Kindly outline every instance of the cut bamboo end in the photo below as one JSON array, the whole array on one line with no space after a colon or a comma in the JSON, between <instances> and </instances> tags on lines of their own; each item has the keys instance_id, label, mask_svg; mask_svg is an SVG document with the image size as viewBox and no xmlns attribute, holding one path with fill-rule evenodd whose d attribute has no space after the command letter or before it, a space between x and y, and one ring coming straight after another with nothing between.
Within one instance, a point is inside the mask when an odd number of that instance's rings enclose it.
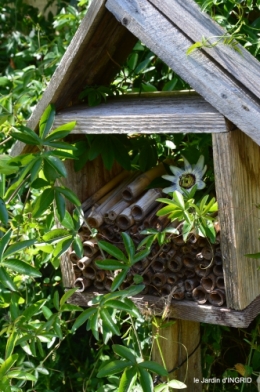
<instances>
[{"instance_id":1,"label":"cut bamboo end","mask_svg":"<svg viewBox=\"0 0 260 392\"><path fill-rule=\"evenodd\" d=\"M166 270L167 265L166 264L166 260L161 258L157 258L157 259L153 261L151 265L152 269L155 273L160 272L160 273Z\"/></svg>"},{"instance_id":2,"label":"cut bamboo end","mask_svg":"<svg viewBox=\"0 0 260 392\"><path fill-rule=\"evenodd\" d=\"M77 264L78 260L80 259L75 252L76 251L72 251L69 253L69 257L70 261L74 264Z\"/></svg>"},{"instance_id":3,"label":"cut bamboo end","mask_svg":"<svg viewBox=\"0 0 260 392\"><path fill-rule=\"evenodd\" d=\"M93 257L99 250L97 244L91 241L86 241L84 242L83 243L83 251L85 256L89 257Z\"/></svg>"},{"instance_id":4,"label":"cut bamboo end","mask_svg":"<svg viewBox=\"0 0 260 392\"><path fill-rule=\"evenodd\" d=\"M216 287L223 290L225 289L225 285L224 278L223 276L217 276L216 281Z\"/></svg>"},{"instance_id":5,"label":"cut bamboo end","mask_svg":"<svg viewBox=\"0 0 260 392\"><path fill-rule=\"evenodd\" d=\"M209 293L210 292L215 288L216 284L216 276L212 273L208 275L203 277L202 278L200 282L202 287L206 290L205 291Z\"/></svg>"},{"instance_id":6,"label":"cut bamboo end","mask_svg":"<svg viewBox=\"0 0 260 392\"><path fill-rule=\"evenodd\" d=\"M206 247L204 247L201 252L202 255L204 259L209 260L211 260L213 256L213 249Z\"/></svg>"},{"instance_id":7,"label":"cut bamboo end","mask_svg":"<svg viewBox=\"0 0 260 392\"><path fill-rule=\"evenodd\" d=\"M179 272L183 266L181 257L177 256L174 256L172 259L167 261L167 266L170 271L175 272Z\"/></svg>"},{"instance_id":8,"label":"cut bamboo end","mask_svg":"<svg viewBox=\"0 0 260 392\"><path fill-rule=\"evenodd\" d=\"M199 280L196 278L188 278L190 279L186 279L184 283L185 287L185 290L189 292L192 292L195 288L196 287L199 285Z\"/></svg>"},{"instance_id":9,"label":"cut bamboo end","mask_svg":"<svg viewBox=\"0 0 260 392\"><path fill-rule=\"evenodd\" d=\"M103 236L107 238L105 239L112 240L114 238L115 234L114 227L109 225L104 225L104 226L100 228L100 231Z\"/></svg>"},{"instance_id":10,"label":"cut bamboo end","mask_svg":"<svg viewBox=\"0 0 260 392\"><path fill-rule=\"evenodd\" d=\"M113 206L108 211L108 218L113 221L115 221L120 213L126 209L129 205L129 202L126 202L125 200L121 200Z\"/></svg>"},{"instance_id":11,"label":"cut bamboo end","mask_svg":"<svg viewBox=\"0 0 260 392\"><path fill-rule=\"evenodd\" d=\"M85 277L80 277L76 279L74 283L74 287L77 287L78 288L78 292L84 292L86 289L87 288L91 286L91 281Z\"/></svg>"},{"instance_id":12,"label":"cut bamboo end","mask_svg":"<svg viewBox=\"0 0 260 392\"><path fill-rule=\"evenodd\" d=\"M192 296L195 301L200 304L205 304L207 302L208 298L208 294L202 286L197 286L192 292Z\"/></svg>"},{"instance_id":13,"label":"cut bamboo end","mask_svg":"<svg viewBox=\"0 0 260 392\"><path fill-rule=\"evenodd\" d=\"M222 265L215 265L213 268L213 273L217 276L223 276L223 269Z\"/></svg>"},{"instance_id":14,"label":"cut bamboo end","mask_svg":"<svg viewBox=\"0 0 260 392\"><path fill-rule=\"evenodd\" d=\"M183 263L184 267L190 269L194 269L196 264L196 261L194 261L194 258L185 255L185 257L183 259Z\"/></svg>"},{"instance_id":15,"label":"cut bamboo end","mask_svg":"<svg viewBox=\"0 0 260 392\"><path fill-rule=\"evenodd\" d=\"M102 224L104 220L104 218L102 214L97 212L92 212L86 219L87 222L90 227L95 228L99 228Z\"/></svg>"},{"instance_id":16,"label":"cut bamboo end","mask_svg":"<svg viewBox=\"0 0 260 392\"><path fill-rule=\"evenodd\" d=\"M178 275L171 272L168 272L167 275L167 283L170 283L168 284L173 285L178 281L179 277L177 276Z\"/></svg>"},{"instance_id":17,"label":"cut bamboo end","mask_svg":"<svg viewBox=\"0 0 260 392\"><path fill-rule=\"evenodd\" d=\"M133 268L133 270L137 273L139 273L145 270L147 267L149 263L149 260L146 258L143 259L135 263L132 268Z\"/></svg>"},{"instance_id":18,"label":"cut bamboo end","mask_svg":"<svg viewBox=\"0 0 260 392\"><path fill-rule=\"evenodd\" d=\"M84 257L78 260L77 263L78 268L83 271L86 267L87 266L92 262L92 259L86 256L84 256Z\"/></svg>"},{"instance_id":19,"label":"cut bamboo end","mask_svg":"<svg viewBox=\"0 0 260 392\"><path fill-rule=\"evenodd\" d=\"M116 221L117 224L121 230L126 230L132 226L135 223L133 217L130 215L131 211L131 206L128 207L118 215L118 217Z\"/></svg>"},{"instance_id":20,"label":"cut bamboo end","mask_svg":"<svg viewBox=\"0 0 260 392\"><path fill-rule=\"evenodd\" d=\"M131 211L131 215L133 216L134 220L138 222L143 220L146 215L157 206L158 202L155 200L162 195L161 191L157 189L150 189L132 206Z\"/></svg>"},{"instance_id":21,"label":"cut bamboo end","mask_svg":"<svg viewBox=\"0 0 260 392\"><path fill-rule=\"evenodd\" d=\"M219 289L215 289L215 290L210 293L209 292L208 298L209 302L213 305L216 306L223 306L226 300L225 292Z\"/></svg>"},{"instance_id":22,"label":"cut bamboo end","mask_svg":"<svg viewBox=\"0 0 260 392\"><path fill-rule=\"evenodd\" d=\"M160 176L166 172L165 168L163 164L161 164L157 166L142 174L138 177L123 190L122 195L123 199L129 202L131 202L136 198L142 194L142 193L145 189L151 182L151 181Z\"/></svg>"},{"instance_id":23,"label":"cut bamboo end","mask_svg":"<svg viewBox=\"0 0 260 392\"><path fill-rule=\"evenodd\" d=\"M159 288L163 287L166 282L166 277L164 273L155 273L152 278L152 283L155 287Z\"/></svg>"},{"instance_id":24,"label":"cut bamboo end","mask_svg":"<svg viewBox=\"0 0 260 392\"><path fill-rule=\"evenodd\" d=\"M90 265L89 266L85 266L87 267L83 270L83 276L91 280L94 280L96 276L96 271L94 267Z\"/></svg>"}]
</instances>

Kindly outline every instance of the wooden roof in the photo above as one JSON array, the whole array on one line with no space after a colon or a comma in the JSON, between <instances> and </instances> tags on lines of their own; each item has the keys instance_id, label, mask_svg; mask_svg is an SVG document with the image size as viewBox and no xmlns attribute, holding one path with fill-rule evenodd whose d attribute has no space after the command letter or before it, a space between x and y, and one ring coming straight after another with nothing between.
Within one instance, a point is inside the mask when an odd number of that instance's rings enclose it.
<instances>
[{"instance_id":1,"label":"wooden roof","mask_svg":"<svg viewBox=\"0 0 260 392\"><path fill-rule=\"evenodd\" d=\"M202 36L207 37L209 41L215 41L212 37L224 35L225 31L200 9L193 0L94 0L52 78L41 99L28 122L28 126L35 130L43 112L49 103L54 103L58 112L59 111L77 103L79 94L86 85L104 85L112 81L115 75L138 39L139 39L189 84L198 93L216 109L260 145L260 63L247 51L238 44L236 50L229 46L220 44L212 48L205 48L186 54L187 49L195 42L201 40Z\"/></svg>"}]
</instances>

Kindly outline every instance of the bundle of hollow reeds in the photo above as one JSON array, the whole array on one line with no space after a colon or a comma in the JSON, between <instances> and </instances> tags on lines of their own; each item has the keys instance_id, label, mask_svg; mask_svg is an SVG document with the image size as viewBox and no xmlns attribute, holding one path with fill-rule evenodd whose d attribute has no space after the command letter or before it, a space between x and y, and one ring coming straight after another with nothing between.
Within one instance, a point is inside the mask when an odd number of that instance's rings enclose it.
<instances>
[{"instance_id":1,"label":"bundle of hollow reeds","mask_svg":"<svg viewBox=\"0 0 260 392\"><path fill-rule=\"evenodd\" d=\"M82 241L84 252L83 258L79 259L75 253L71 251L69 257L74 267L75 275L75 285L81 291L88 289L94 291L109 291L114 278L119 271L103 271L96 266L95 261L112 257L101 252L98 246L98 239L105 240L124 250L122 238L119 232L127 232L137 246L144 237L141 233L143 229L154 228L159 231L172 224L166 216L158 217L155 213L163 206L155 200L161 196L161 189L146 189L150 182L164 172L164 166L161 165L141 175L125 172L121 173L82 204L86 222L81 228L79 233ZM160 247L157 242L152 245L150 254L144 259L136 263L131 269L121 287L125 288L132 284L134 275L138 274L142 276L145 287L143 294L147 294L159 296L170 296L175 300L187 299L196 301L200 304L210 303L216 306L222 306L225 302L225 292L220 245L220 237L219 226L216 224L217 238L216 243L212 245L208 240L191 233L185 243L182 235L169 234L166 243ZM90 227L98 229L98 234L96 238L91 237ZM181 232L181 223L179 227Z\"/></svg>"}]
</instances>

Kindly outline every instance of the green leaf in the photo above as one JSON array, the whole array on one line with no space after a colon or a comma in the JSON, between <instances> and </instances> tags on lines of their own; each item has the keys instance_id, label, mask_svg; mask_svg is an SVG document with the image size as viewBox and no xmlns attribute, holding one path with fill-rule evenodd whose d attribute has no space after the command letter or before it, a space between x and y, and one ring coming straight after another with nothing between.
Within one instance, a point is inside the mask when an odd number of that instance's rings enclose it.
<instances>
[{"instance_id":1,"label":"green leaf","mask_svg":"<svg viewBox=\"0 0 260 392\"><path fill-rule=\"evenodd\" d=\"M133 241L129 235L127 233L123 232L122 231L121 236L122 236L124 245L130 261L132 262L134 255L135 251L135 247Z\"/></svg>"},{"instance_id":2,"label":"green leaf","mask_svg":"<svg viewBox=\"0 0 260 392\"><path fill-rule=\"evenodd\" d=\"M0 370L0 380L6 375L9 370L14 364L17 360L19 356L18 354L13 354L13 355L8 357L1 365Z\"/></svg>"},{"instance_id":3,"label":"green leaf","mask_svg":"<svg viewBox=\"0 0 260 392\"><path fill-rule=\"evenodd\" d=\"M63 196L55 189L55 194L54 192L55 198L55 203L57 210L60 223L61 222L63 221L65 214L66 209L65 200Z\"/></svg>"},{"instance_id":4,"label":"green leaf","mask_svg":"<svg viewBox=\"0 0 260 392\"><path fill-rule=\"evenodd\" d=\"M7 225L9 218L7 208L6 208L4 200L1 197L0 199L0 223L1 221L3 225Z\"/></svg>"},{"instance_id":5,"label":"green leaf","mask_svg":"<svg viewBox=\"0 0 260 392\"><path fill-rule=\"evenodd\" d=\"M168 382L167 385L172 388L178 389L182 389L187 388L187 384L186 386L183 382L176 380L172 380Z\"/></svg>"},{"instance_id":6,"label":"green leaf","mask_svg":"<svg viewBox=\"0 0 260 392\"><path fill-rule=\"evenodd\" d=\"M68 237L69 233L67 229L54 229L49 232L43 235L43 237L42 237L45 242L54 243L59 242L59 241Z\"/></svg>"},{"instance_id":7,"label":"green leaf","mask_svg":"<svg viewBox=\"0 0 260 392\"><path fill-rule=\"evenodd\" d=\"M82 258L83 256L83 245L80 237L78 234L74 237L73 244L73 249L78 257Z\"/></svg>"},{"instance_id":8,"label":"green leaf","mask_svg":"<svg viewBox=\"0 0 260 392\"><path fill-rule=\"evenodd\" d=\"M20 379L30 381L36 382L37 380L37 379L34 375L27 372L25 372L18 370L15 370L8 372L7 377L11 379L12 378Z\"/></svg>"},{"instance_id":9,"label":"green leaf","mask_svg":"<svg viewBox=\"0 0 260 392\"><path fill-rule=\"evenodd\" d=\"M45 157L45 162L47 161L50 166L59 174L63 177L67 177L67 171L64 164L63 163L60 159L55 156L51 155L47 156L49 157Z\"/></svg>"},{"instance_id":10,"label":"green leaf","mask_svg":"<svg viewBox=\"0 0 260 392\"><path fill-rule=\"evenodd\" d=\"M5 358L7 359L12 355L18 336L16 330L13 330L7 341L5 353Z\"/></svg>"},{"instance_id":11,"label":"green leaf","mask_svg":"<svg viewBox=\"0 0 260 392\"><path fill-rule=\"evenodd\" d=\"M174 191L173 193L173 197L177 205L183 210L185 209L185 205L184 200L182 194L178 191Z\"/></svg>"},{"instance_id":12,"label":"green leaf","mask_svg":"<svg viewBox=\"0 0 260 392\"><path fill-rule=\"evenodd\" d=\"M61 193L72 203L76 206L79 207L81 206L81 203L77 197L74 192L69 189L65 187L56 187L56 190Z\"/></svg>"},{"instance_id":13,"label":"green leaf","mask_svg":"<svg viewBox=\"0 0 260 392\"><path fill-rule=\"evenodd\" d=\"M25 321L29 321L33 316L39 312L46 302L47 300L45 299L41 299L43 300L40 300L26 308L24 312L22 314L23 318L23 322Z\"/></svg>"},{"instance_id":14,"label":"green leaf","mask_svg":"<svg viewBox=\"0 0 260 392\"><path fill-rule=\"evenodd\" d=\"M14 259L8 259L2 262L2 264L3 266L8 268L16 272L26 275L34 277L40 277L42 276L40 272L36 269L28 264L20 260Z\"/></svg>"},{"instance_id":15,"label":"green leaf","mask_svg":"<svg viewBox=\"0 0 260 392\"><path fill-rule=\"evenodd\" d=\"M69 212L67 211L65 211L65 215L64 218L61 223L62 223L62 227L63 226L69 230L75 231L73 230L77 228L74 227L74 222Z\"/></svg>"},{"instance_id":16,"label":"green leaf","mask_svg":"<svg viewBox=\"0 0 260 392\"><path fill-rule=\"evenodd\" d=\"M186 50L186 55L190 55L195 49L199 49L199 48L203 47L203 46L202 42L198 42L200 41L196 42L192 45Z\"/></svg>"},{"instance_id":17,"label":"green leaf","mask_svg":"<svg viewBox=\"0 0 260 392\"><path fill-rule=\"evenodd\" d=\"M33 239L34 240L27 240L19 242L15 244L10 245L4 253L3 258L4 259L10 256L11 255L21 251L21 250L29 247L35 243L37 241Z\"/></svg>"},{"instance_id":18,"label":"green leaf","mask_svg":"<svg viewBox=\"0 0 260 392\"><path fill-rule=\"evenodd\" d=\"M109 363L103 366L102 367L99 371L97 375L98 378L106 377L122 372L122 370L123 370L129 366L133 365L132 364L130 361L116 360L112 361L109 361Z\"/></svg>"},{"instance_id":19,"label":"green leaf","mask_svg":"<svg viewBox=\"0 0 260 392\"><path fill-rule=\"evenodd\" d=\"M0 281L3 286L11 290L12 291L18 291L18 289L17 287L10 276L3 267L0 267Z\"/></svg>"},{"instance_id":20,"label":"green leaf","mask_svg":"<svg viewBox=\"0 0 260 392\"><path fill-rule=\"evenodd\" d=\"M136 365L137 358L136 353L132 350L124 346L116 344L112 345L112 348L115 353L121 357L131 362L133 366L135 363Z\"/></svg>"},{"instance_id":21,"label":"green leaf","mask_svg":"<svg viewBox=\"0 0 260 392\"><path fill-rule=\"evenodd\" d=\"M133 264L143 259L148 256L150 252L150 248L146 249L145 249L139 252L135 255L133 260Z\"/></svg>"},{"instance_id":22,"label":"green leaf","mask_svg":"<svg viewBox=\"0 0 260 392\"><path fill-rule=\"evenodd\" d=\"M140 379L140 383L143 389L143 391L148 392L153 392L153 383L151 375L144 369L142 367L138 366L138 368Z\"/></svg>"},{"instance_id":23,"label":"green leaf","mask_svg":"<svg viewBox=\"0 0 260 392\"><path fill-rule=\"evenodd\" d=\"M152 372L161 375L159 376L163 376L167 377L168 376L168 372L164 367L157 363L153 361L145 361L138 364L139 369L140 367L148 370Z\"/></svg>"},{"instance_id":24,"label":"green leaf","mask_svg":"<svg viewBox=\"0 0 260 392\"><path fill-rule=\"evenodd\" d=\"M59 296L59 292L56 290L54 293L53 298L53 302L54 306L58 312L60 308Z\"/></svg>"},{"instance_id":25,"label":"green leaf","mask_svg":"<svg viewBox=\"0 0 260 392\"><path fill-rule=\"evenodd\" d=\"M100 311L100 316L102 320L102 321L109 329L114 335L120 336L120 331L119 329L112 318L107 309L102 308Z\"/></svg>"},{"instance_id":26,"label":"green leaf","mask_svg":"<svg viewBox=\"0 0 260 392\"><path fill-rule=\"evenodd\" d=\"M77 288L73 288L64 293L60 300L60 307L62 307L66 302L77 290Z\"/></svg>"},{"instance_id":27,"label":"green leaf","mask_svg":"<svg viewBox=\"0 0 260 392\"><path fill-rule=\"evenodd\" d=\"M113 309L115 309L127 312L128 313L135 317L139 317L140 315L140 314L137 307L136 307L132 301L129 301L132 303L128 304L126 303L121 300L122 301L116 300L109 300L105 302L106 307L110 307Z\"/></svg>"},{"instance_id":28,"label":"green leaf","mask_svg":"<svg viewBox=\"0 0 260 392\"><path fill-rule=\"evenodd\" d=\"M133 390L133 386L136 380L137 373L135 368L128 368L126 369L125 369L122 376L120 380L119 389L118 387L118 392L132 392Z\"/></svg>"},{"instance_id":29,"label":"green leaf","mask_svg":"<svg viewBox=\"0 0 260 392\"><path fill-rule=\"evenodd\" d=\"M90 326L90 328L94 336L97 341L99 340L99 311L95 312L89 320Z\"/></svg>"},{"instance_id":30,"label":"green leaf","mask_svg":"<svg viewBox=\"0 0 260 392\"><path fill-rule=\"evenodd\" d=\"M126 257L122 251L115 246L105 241L99 241L98 244L100 248L108 253L119 260L123 261L127 263L128 261Z\"/></svg>"},{"instance_id":31,"label":"green leaf","mask_svg":"<svg viewBox=\"0 0 260 392\"><path fill-rule=\"evenodd\" d=\"M117 290L120 285L122 284L125 279L128 272L128 269L125 269L123 270L115 277L111 286L111 291L113 291Z\"/></svg>"},{"instance_id":32,"label":"green leaf","mask_svg":"<svg viewBox=\"0 0 260 392\"><path fill-rule=\"evenodd\" d=\"M32 135L26 134L27 133L17 132L13 131L12 133L11 131L11 136L15 139L16 139L26 144L33 145L41 145L41 141L37 135L36 134Z\"/></svg>"},{"instance_id":33,"label":"green leaf","mask_svg":"<svg viewBox=\"0 0 260 392\"><path fill-rule=\"evenodd\" d=\"M260 252L256 253L250 254L245 254L246 257L255 259L259 259L260 257Z\"/></svg>"},{"instance_id":34,"label":"green leaf","mask_svg":"<svg viewBox=\"0 0 260 392\"><path fill-rule=\"evenodd\" d=\"M105 259L107 260L95 261L95 265L99 268L105 270L116 270L120 269L125 268L125 264L124 266L120 261L109 259Z\"/></svg>"},{"instance_id":35,"label":"green leaf","mask_svg":"<svg viewBox=\"0 0 260 392\"><path fill-rule=\"evenodd\" d=\"M60 126L53 130L45 139L47 141L51 141L58 140L64 138L69 135L74 128L75 128L76 122L77 121L73 121Z\"/></svg>"},{"instance_id":36,"label":"green leaf","mask_svg":"<svg viewBox=\"0 0 260 392\"><path fill-rule=\"evenodd\" d=\"M52 127L54 121L55 115L55 110L53 105L48 105L48 106L41 117L39 124L39 134L42 139L46 139L45 138L50 131Z\"/></svg>"},{"instance_id":37,"label":"green leaf","mask_svg":"<svg viewBox=\"0 0 260 392\"><path fill-rule=\"evenodd\" d=\"M42 216L42 215L50 206L53 203L54 199L54 192L53 188L48 188L43 191L43 192L36 200L32 213L32 214L34 218L38 218Z\"/></svg>"},{"instance_id":38,"label":"green leaf","mask_svg":"<svg viewBox=\"0 0 260 392\"><path fill-rule=\"evenodd\" d=\"M99 312L98 311L96 308L92 307L82 312L77 318L75 322L72 327L72 331L74 332L92 316L95 312Z\"/></svg>"}]
</instances>

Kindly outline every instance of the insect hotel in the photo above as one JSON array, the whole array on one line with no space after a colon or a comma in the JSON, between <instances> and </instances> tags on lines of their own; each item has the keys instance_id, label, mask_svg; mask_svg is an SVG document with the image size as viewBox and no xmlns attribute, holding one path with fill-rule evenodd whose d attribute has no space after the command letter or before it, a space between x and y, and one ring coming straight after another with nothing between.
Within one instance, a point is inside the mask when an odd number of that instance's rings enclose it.
<instances>
[{"instance_id":1,"label":"insect hotel","mask_svg":"<svg viewBox=\"0 0 260 392\"><path fill-rule=\"evenodd\" d=\"M168 339L161 342L169 369L176 367L186 357L186 351L176 341L180 341L191 354L200 341L199 322L246 328L260 311L260 262L246 257L247 253L255 253L259 248L258 234L260 213L256 206L260 201L259 193L260 185L260 129L260 67L258 61L238 44L237 50L222 44L193 51L190 55L186 53L190 46L204 37L213 42L213 37L223 36L225 32L190 0L101 0L93 1L88 11L27 125L36 130L40 117L49 103L53 103L57 109L56 126L74 120L78 121L70 140L81 140L85 134L146 133L212 133L216 193L219 206L219 224L221 228L215 244L209 248L205 239L191 235L185 243L180 236L175 236L160 249L154 247L149 257L136 263L133 273L142 274L146 286L145 291L133 299L141 309L150 309L153 314L161 316L165 303L165 297L176 287L172 294L173 298L168 311L169 317L177 320L174 325L161 331L161 335ZM120 232L128 232L137 247L142 238L140 231L147 227L153 227L159 230L168 226L167 217L157 217L156 212L160 206L156 199L161 196L161 189L147 189L151 180L166 173L162 164L145 173L127 173L115 164L110 172L105 169L100 158L90 162L79 172L75 173L71 163L67 163L68 176L66 185L75 192L81 201L88 225L98 229L107 240L117 245L121 242ZM96 107L90 107L79 103L78 97L84 86L109 85L138 40L140 40L192 87L193 91L186 92L138 94L120 96ZM64 257L61 263L64 287L80 287L70 300L81 306L86 306L93 293L109 290L114 277L94 265L101 257L94 241L89 235L88 227L83 226L80 231L84 249L84 259L79 259L72 251ZM193 391L201 391L201 384L193 384L193 377L200 377L200 352L198 348L190 357L187 385L192 385ZM183 365L173 376L183 381L186 369ZM14 154L22 153L24 147L17 145ZM154 358L160 358L155 351Z\"/></svg>"}]
</instances>

